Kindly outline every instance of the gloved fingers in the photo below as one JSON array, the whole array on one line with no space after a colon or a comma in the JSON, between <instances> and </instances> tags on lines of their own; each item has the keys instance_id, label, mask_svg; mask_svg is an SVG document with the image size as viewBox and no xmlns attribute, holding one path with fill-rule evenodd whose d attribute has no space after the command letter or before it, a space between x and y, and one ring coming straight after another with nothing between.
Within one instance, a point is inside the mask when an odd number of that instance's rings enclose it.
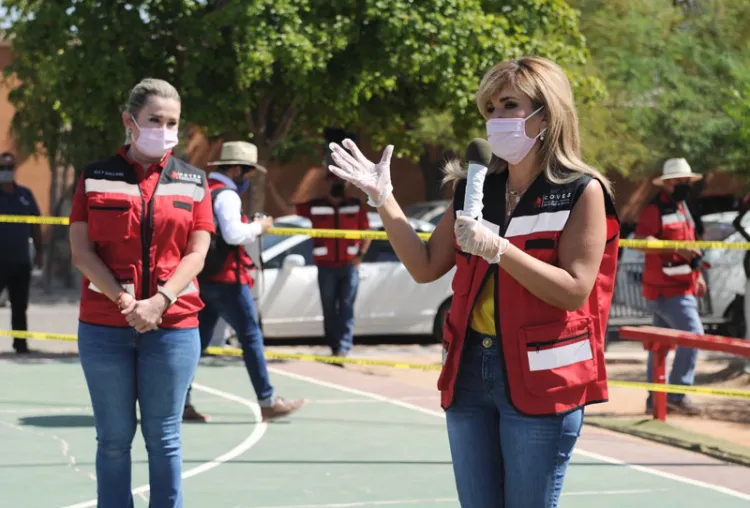
<instances>
[{"instance_id":1,"label":"gloved fingers","mask_svg":"<svg viewBox=\"0 0 750 508\"><path fill-rule=\"evenodd\" d=\"M384 150L381 159L380 164L385 164L390 165L390 161L393 153L394 147L394 145L388 145Z\"/></svg>"},{"instance_id":2,"label":"gloved fingers","mask_svg":"<svg viewBox=\"0 0 750 508\"><path fill-rule=\"evenodd\" d=\"M331 152L331 156L336 163L342 168L342 164L347 164L353 168L362 168L367 167L358 161L348 152L341 145L332 142L329 146Z\"/></svg>"},{"instance_id":3,"label":"gloved fingers","mask_svg":"<svg viewBox=\"0 0 750 508\"><path fill-rule=\"evenodd\" d=\"M363 165L372 165L372 162L364 156L357 146L351 139L347 138L348 139L344 139L342 143L345 148L349 150L354 158Z\"/></svg>"},{"instance_id":4,"label":"gloved fingers","mask_svg":"<svg viewBox=\"0 0 750 508\"><path fill-rule=\"evenodd\" d=\"M331 157L336 164L337 165L333 167L339 167L337 168L349 175L347 179L356 178L360 177L362 172L360 168L356 162L352 163L341 156L337 153L332 153Z\"/></svg>"},{"instance_id":5,"label":"gloved fingers","mask_svg":"<svg viewBox=\"0 0 750 508\"><path fill-rule=\"evenodd\" d=\"M357 183L357 179L353 176L350 169L344 169L333 165L329 165L328 168L332 173L341 178L352 183Z\"/></svg>"}]
</instances>

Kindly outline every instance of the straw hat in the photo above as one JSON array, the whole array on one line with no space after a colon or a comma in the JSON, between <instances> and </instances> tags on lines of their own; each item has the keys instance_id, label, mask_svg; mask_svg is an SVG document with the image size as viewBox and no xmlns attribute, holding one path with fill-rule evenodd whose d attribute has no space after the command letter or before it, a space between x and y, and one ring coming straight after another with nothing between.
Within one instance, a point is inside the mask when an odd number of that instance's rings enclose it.
<instances>
[{"instance_id":1,"label":"straw hat","mask_svg":"<svg viewBox=\"0 0 750 508\"><path fill-rule=\"evenodd\" d=\"M223 143L219 160L208 163L208 166L231 165L239 165L250 166L263 173L267 173L267 169L258 164L257 148L254 144L243 141L233 141Z\"/></svg>"},{"instance_id":2,"label":"straw hat","mask_svg":"<svg viewBox=\"0 0 750 508\"><path fill-rule=\"evenodd\" d=\"M664 180L683 178L689 178L694 182L702 179L703 175L693 172L685 158L673 158L668 160L664 163L662 176L654 178L653 183L659 186L663 185Z\"/></svg>"}]
</instances>

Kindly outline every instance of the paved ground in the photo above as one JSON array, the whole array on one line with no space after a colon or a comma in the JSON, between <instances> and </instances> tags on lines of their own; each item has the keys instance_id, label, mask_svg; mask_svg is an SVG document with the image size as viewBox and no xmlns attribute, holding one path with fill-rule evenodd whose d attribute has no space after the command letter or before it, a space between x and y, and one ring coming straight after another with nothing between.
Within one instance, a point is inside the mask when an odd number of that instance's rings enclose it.
<instances>
[{"instance_id":1,"label":"paved ground","mask_svg":"<svg viewBox=\"0 0 750 508\"><path fill-rule=\"evenodd\" d=\"M308 398L308 406L293 420L271 425L257 424L257 412L245 373L239 362L219 364L207 359L198 371L195 403L215 418L209 425L184 425L186 506L297 508L378 506L457 506L443 419L434 393L390 379L319 364L274 364L273 379L281 394ZM93 458L95 447L92 419L80 366L72 359L7 362L0 367L0 384L16 388L0 397L0 470L0 491L7 506L59 507L78 508L94 506ZM719 462L699 455L587 428L580 442L566 485L562 507L663 507L748 506L750 499L747 469ZM133 454L134 468L133 483L139 506L147 506L147 464L142 442L137 436Z\"/></svg>"},{"instance_id":2,"label":"paved ground","mask_svg":"<svg viewBox=\"0 0 750 508\"><path fill-rule=\"evenodd\" d=\"M365 367L338 368L314 363L274 363L273 380L282 395L309 398L309 406L291 422L271 425L257 424L257 408L240 361L221 359L203 359L194 402L214 417L212 424L184 427L186 506L307 508L397 505L422 506L457 506L442 414L435 389L436 373ZM6 388L0 398L0 491L6 506L92 507L94 440L92 417L73 342L32 342L32 346L55 354L20 357L10 353L10 339L0 337L0 384ZM688 452L592 428L586 427L568 478L562 506L661 507L750 506L750 486L747 469ZM37 301L29 311L33 330L75 334L77 307L74 301ZM357 347L357 355L432 363L440 356L438 345L395 344ZM609 349L613 375L625 375L617 365L628 365L629 376L641 369L644 353L633 344L618 344ZM611 403L590 408L590 414L625 410L641 413L643 393L613 388ZM141 506L147 506L146 467L142 441L139 436L134 447L134 486ZM0 309L0 330L9 328L9 311ZM747 424L729 423L747 434ZM318 351L318 348L294 347L295 351ZM289 347L273 346L277 350L290 351Z\"/></svg>"}]
</instances>

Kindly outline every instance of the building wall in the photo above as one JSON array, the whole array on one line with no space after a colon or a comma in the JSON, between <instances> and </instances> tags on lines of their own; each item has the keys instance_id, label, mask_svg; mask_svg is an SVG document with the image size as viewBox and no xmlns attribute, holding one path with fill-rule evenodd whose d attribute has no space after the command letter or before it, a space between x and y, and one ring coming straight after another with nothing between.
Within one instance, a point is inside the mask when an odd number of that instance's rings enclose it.
<instances>
[{"instance_id":1,"label":"building wall","mask_svg":"<svg viewBox=\"0 0 750 508\"><path fill-rule=\"evenodd\" d=\"M51 174L49 166L45 157L34 156L23 158L14 145L11 130L11 123L15 110L8 100L8 93L16 85L13 80L1 80L0 85L0 152L10 151L15 154L19 163L17 173L17 183L31 189L40 207L42 214L48 214L50 207L50 188ZM11 53L8 43L0 41L0 78L2 72L11 62Z\"/></svg>"}]
</instances>

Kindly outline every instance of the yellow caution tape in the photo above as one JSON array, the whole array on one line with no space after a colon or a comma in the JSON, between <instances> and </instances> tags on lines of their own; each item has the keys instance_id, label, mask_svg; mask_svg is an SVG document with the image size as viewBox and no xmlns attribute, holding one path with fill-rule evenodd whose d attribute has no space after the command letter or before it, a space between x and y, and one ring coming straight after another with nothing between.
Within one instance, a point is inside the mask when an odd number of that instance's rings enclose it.
<instances>
[{"instance_id":1,"label":"yellow caution tape","mask_svg":"<svg viewBox=\"0 0 750 508\"><path fill-rule=\"evenodd\" d=\"M291 228L281 228L273 227L269 229L267 234L286 236L302 235L315 238L340 238L352 240L362 240L366 239L375 240L389 240L386 231L345 230L323 229ZM426 240L430 239L431 233L423 232L418 234L421 239Z\"/></svg>"},{"instance_id":2,"label":"yellow caution tape","mask_svg":"<svg viewBox=\"0 0 750 508\"><path fill-rule=\"evenodd\" d=\"M687 241L672 241L658 240L654 241L635 239L621 239L618 244L622 247L641 249L657 249L692 248L705 250L712 249L750 250L750 242ZM337 238L353 240L388 240L388 234L384 231L319 229L278 227L273 227L268 230L268 234L284 236L291 236L302 235L314 238ZM0 222L54 225L69 225L69 219L65 217L60 217L0 215ZM421 232L417 235L424 240L428 240L432 234L427 232Z\"/></svg>"},{"instance_id":3,"label":"yellow caution tape","mask_svg":"<svg viewBox=\"0 0 750 508\"><path fill-rule=\"evenodd\" d=\"M65 217L35 216L9 215L0 215L0 222L9 223L39 224L58 225L69 225L69 218Z\"/></svg>"},{"instance_id":4,"label":"yellow caution tape","mask_svg":"<svg viewBox=\"0 0 750 508\"><path fill-rule=\"evenodd\" d=\"M335 364L348 364L368 366L377 366L413 370L438 371L442 368L440 364L413 363L385 360L369 359L361 359L342 357L270 352L266 351L264 356L268 359L305 361ZM736 398L750 399L750 390L742 390L727 388L716 388L674 385L639 382L608 380L608 386L636 389L643 389L656 392L687 394ZM0 330L0 336L7 336L24 339L72 341L77 341L77 336L69 334ZM239 348L209 347L204 351L213 356L222 356L241 357L243 353Z\"/></svg>"}]
</instances>

